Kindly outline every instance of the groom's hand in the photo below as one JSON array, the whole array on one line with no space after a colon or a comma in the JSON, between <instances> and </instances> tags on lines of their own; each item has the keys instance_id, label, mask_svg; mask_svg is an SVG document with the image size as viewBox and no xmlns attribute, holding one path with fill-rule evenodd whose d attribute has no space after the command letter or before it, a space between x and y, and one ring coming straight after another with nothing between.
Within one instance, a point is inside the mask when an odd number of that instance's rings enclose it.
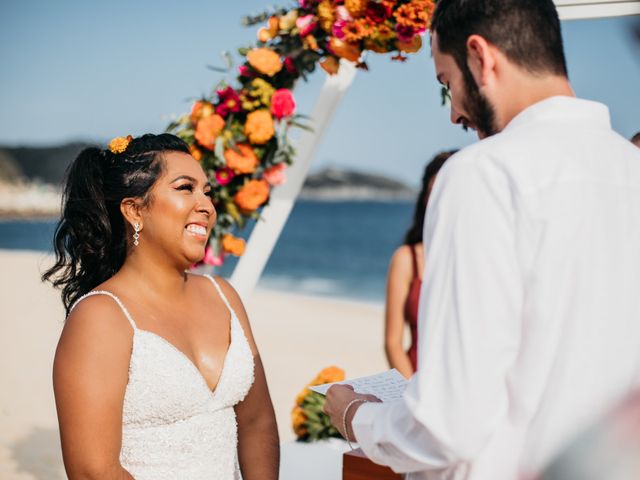
<instances>
[{"instance_id":1,"label":"groom's hand","mask_svg":"<svg viewBox=\"0 0 640 480\"><path fill-rule=\"evenodd\" d=\"M332 423L342 436L346 439L352 441L356 440L353 433L351 424L357 410L364 402L358 402L350 406L345 420L344 414L347 407L354 399L360 399L369 402L382 402L377 397L367 394L359 394L355 393L352 386L348 385L334 385L328 390L324 407L324 411L329 415ZM347 430L345 432L345 422Z\"/></svg>"}]
</instances>

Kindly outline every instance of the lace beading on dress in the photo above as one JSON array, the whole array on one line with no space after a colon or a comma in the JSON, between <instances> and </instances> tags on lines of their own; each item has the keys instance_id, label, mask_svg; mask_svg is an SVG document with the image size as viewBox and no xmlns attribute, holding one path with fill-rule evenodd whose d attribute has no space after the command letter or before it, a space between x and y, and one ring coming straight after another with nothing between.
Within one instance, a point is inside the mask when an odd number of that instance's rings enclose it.
<instances>
[{"instance_id":1,"label":"lace beading on dress","mask_svg":"<svg viewBox=\"0 0 640 480\"><path fill-rule=\"evenodd\" d=\"M125 393L123 409L123 434L120 462L136 480L198 480L203 479L232 480L241 479L237 454L237 426L234 405L243 400L254 381L254 364L251 350L239 320L219 286L211 276L205 276L212 282L231 314L231 339L218 383L214 391L210 390L205 379L192 361L168 341L153 332L138 329L127 309L115 295L106 291L92 291L78 300L74 306L86 297L100 294L109 296L117 302L133 328L133 346L130 361L128 382Z\"/></svg>"}]
</instances>

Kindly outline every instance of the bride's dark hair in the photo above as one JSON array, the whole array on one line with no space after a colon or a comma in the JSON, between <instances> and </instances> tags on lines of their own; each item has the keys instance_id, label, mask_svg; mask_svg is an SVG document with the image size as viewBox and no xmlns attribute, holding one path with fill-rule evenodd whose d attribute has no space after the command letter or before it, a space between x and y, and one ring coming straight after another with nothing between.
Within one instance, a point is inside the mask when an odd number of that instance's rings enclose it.
<instances>
[{"instance_id":1,"label":"bride's dark hair","mask_svg":"<svg viewBox=\"0 0 640 480\"><path fill-rule=\"evenodd\" d=\"M150 200L149 191L163 171L162 153L172 151L189 153L187 143L172 134L146 135L131 140L123 153L114 153L108 149L86 148L80 153L67 170L62 203L62 213L54 235L55 264L43 274L42 281L49 281L57 288L62 288L62 299L67 315L76 300L115 274L125 262L128 245L128 228L120 209L121 201L126 198L141 198L146 205Z\"/></svg>"}]
</instances>

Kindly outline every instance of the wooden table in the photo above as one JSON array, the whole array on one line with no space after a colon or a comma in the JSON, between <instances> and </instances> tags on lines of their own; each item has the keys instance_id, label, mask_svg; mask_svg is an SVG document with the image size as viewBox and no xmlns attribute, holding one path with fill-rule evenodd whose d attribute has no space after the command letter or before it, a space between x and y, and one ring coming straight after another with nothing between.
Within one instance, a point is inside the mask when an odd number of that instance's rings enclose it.
<instances>
[{"instance_id":1,"label":"wooden table","mask_svg":"<svg viewBox=\"0 0 640 480\"><path fill-rule=\"evenodd\" d=\"M388 467L379 465L374 463L368 459L361 449L346 452L343 456L342 480L402 480L403 476L394 472Z\"/></svg>"}]
</instances>

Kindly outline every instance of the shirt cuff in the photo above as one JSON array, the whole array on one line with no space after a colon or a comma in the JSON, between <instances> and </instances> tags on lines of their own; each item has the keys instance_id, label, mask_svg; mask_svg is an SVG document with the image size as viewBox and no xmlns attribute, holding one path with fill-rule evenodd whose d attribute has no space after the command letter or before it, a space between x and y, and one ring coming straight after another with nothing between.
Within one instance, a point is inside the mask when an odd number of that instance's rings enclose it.
<instances>
[{"instance_id":1,"label":"shirt cuff","mask_svg":"<svg viewBox=\"0 0 640 480\"><path fill-rule=\"evenodd\" d=\"M357 410L352 421L352 429L359 447L364 451L368 458L376 463L383 464L385 459L376 455L376 446L374 436L374 420L379 417L381 411L386 406L381 402L368 402L361 405Z\"/></svg>"}]
</instances>

